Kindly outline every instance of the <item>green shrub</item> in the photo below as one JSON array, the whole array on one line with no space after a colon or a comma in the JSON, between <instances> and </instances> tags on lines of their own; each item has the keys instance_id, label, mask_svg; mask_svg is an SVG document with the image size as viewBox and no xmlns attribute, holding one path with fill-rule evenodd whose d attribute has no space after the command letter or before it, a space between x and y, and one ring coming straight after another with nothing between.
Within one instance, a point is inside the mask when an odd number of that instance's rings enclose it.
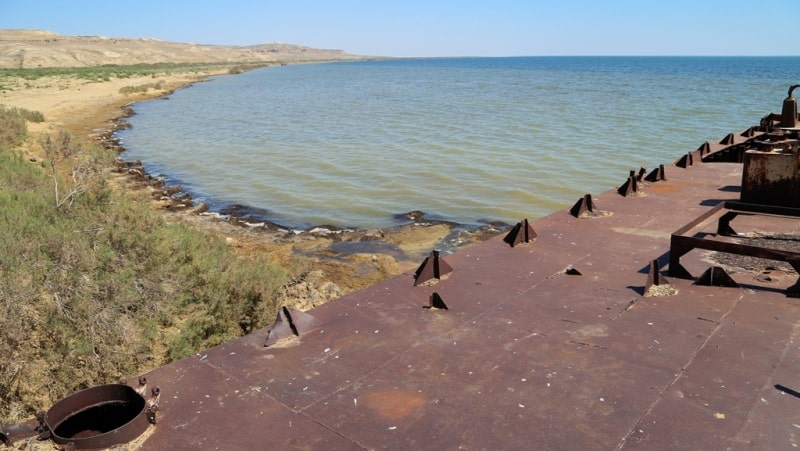
<instances>
[{"instance_id":1,"label":"green shrub","mask_svg":"<svg viewBox=\"0 0 800 451\"><path fill-rule=\"evenodd\" d=\"M123 94L146 93L148 90L153 89L158 90L163 89L163 81L152 83L147 83L136 86L125 86L119 89L119 92Z\"/></svg>"},{"instance_id":2,"label":"green shrub","mask_svg":"<svg viewBox=\"0 0 800 451\"><path fill-rule=\"evenodd\" d=\"M163 63L153 63L155 64L114 65L62 68L57 67L47 68L0 68L0 81L4 78L20 78L31 81L46 77L59 77L85 80L96 82L114 78L123 79L139 76L155 77L161 74L196 72L215 70L224 70L232 67L233 63L189 63L185 64ZM264 63L254 63L249 67L257 67L264 66Z\"/></svg>"},{"instance_id":3,"label":"green shrub","mask_svg":"<svg viewBox=\"0 0 800 451\"><path fill-rule=\"evenodd\" d=\"M70 208L57 208L53 200L54 179L62 173L30 163L20 153L0 150L0 284L0 385L0 422L13 422L24 419L78 389L131 376L268 325L277 310L278 296L287 279L285 271L265 258L250 260L237 256L219 235L204 232L182 222L171 222L150 207L149 195L114 191L104 183L94 183L72 201ZM94 148L81 150L72 157L88 161L99 175L115 160L114 152ZM3 138L17 143L17 133L4 133ZM64 160L61 164L74 165L74 160ZM69 186L60 178L59 186ZM7 140L0 148L9 148Z\"/></svg>"},{"instance_id":4,"label":"green shrub","mask_svg":"<svg viewBox=\"0 0 800 451\"><path fill-rule=\"evenodd\" d=\"M27 126L25 117L16 109L6 107L0 104L0 150L5 149L10 149L19 145L24 141L27 135Z\"/></svg>"}]
</instances>

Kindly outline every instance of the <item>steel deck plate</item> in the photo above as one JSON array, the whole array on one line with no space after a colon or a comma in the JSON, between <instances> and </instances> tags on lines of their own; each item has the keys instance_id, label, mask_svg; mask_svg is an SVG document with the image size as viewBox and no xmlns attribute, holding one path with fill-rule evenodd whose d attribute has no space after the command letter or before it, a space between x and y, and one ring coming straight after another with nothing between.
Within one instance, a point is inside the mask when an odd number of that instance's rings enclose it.
<instances>
[{"instance_id":1,"label":"steel deck plate","mask_svg":"<svg viewBox=\"0 0 800 451\"><path fill-rule=\"evenodd\" d=\"M264 348L266 329L150 372L146 377L162 389L158 424L143 448L309 449L714 449L737 448L782 449L800 445L800 393L782 391L775 386L800 391L799 301L786 298L782 291L793 281L761 283L744 273L731 274L744 288L694 286L691 280L669 278L678 293L672 296L643 297L650 262L657 259L666 265L671 233L722 200L737 200L742 165L706 162L683 169L667 166L666 181L641 184L639 194L622 198L614 189L593 198L599 209L611 215L578 220L565 209L530 223L539 236L534 242L511 247L499 237L443 257L454 271L433 285L413 286L413 273L407 273L309 311L322 325L298 337ZM708 268L707 251L692 251L682 259L692 271ZM433 292L440 294L449 310L425 309ZM740 224L750 227L769 226L769 221L750 216ZM577 269L582 275L566 275L568 266Z\"/></svg>"}]
</instances>

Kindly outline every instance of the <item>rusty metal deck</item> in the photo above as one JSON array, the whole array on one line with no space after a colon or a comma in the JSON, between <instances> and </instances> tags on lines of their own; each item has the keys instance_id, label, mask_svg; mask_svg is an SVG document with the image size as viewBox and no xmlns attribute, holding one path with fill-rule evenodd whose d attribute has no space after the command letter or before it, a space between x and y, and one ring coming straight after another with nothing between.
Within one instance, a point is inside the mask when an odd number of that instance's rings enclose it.
<instances>
[{"instance_id":1,"label":"rusty metal deck","mask_svg":"<svg viewBox=\"0 0 800 451\"><path fill-rule=\"evenodd\" d=\"M701 163L683 169L667 165L665 181L641 184L638 195L622 197L613 189L593 197L597 207L611 215L579 219L562 210L530 223L538 236L533 243L511 247L500 236L443 258L454 270L437 284L416 286L410 272L316 308L310 312L321 325L299 337L265 348L266 329L157 369L145 376L162 388L158 423L143 445L144 449L792 449L800 441L800 388L800 301L786 297L783 292L797 276L764 282L743 271L730 273L741 288L697 286L690 280L669 278L679 293L673 296L643 297L649 262L658 258L666 265L671 233L723 200L737 201L742 165L731 163ZM697 275L709 266L707 251L695 250L683 256L681 263ZM425 309L433 292L438 293L450 310ZM768 219L748 218L748 227L769 226ZM798 234L797 224L788 221L782 231ZM566 274L571 266L581 275Z\"/></svg>"}]
</instances>

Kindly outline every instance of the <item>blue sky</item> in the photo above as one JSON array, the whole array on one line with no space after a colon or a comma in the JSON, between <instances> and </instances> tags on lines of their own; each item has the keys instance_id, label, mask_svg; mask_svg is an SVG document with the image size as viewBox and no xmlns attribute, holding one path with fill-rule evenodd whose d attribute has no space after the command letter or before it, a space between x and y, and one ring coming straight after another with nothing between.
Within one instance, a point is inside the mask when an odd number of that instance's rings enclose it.
<instances>
[{"instance_id":1,"label":"blue sky","mask_svg":"<svg viewBox=\"0 0 800 451\"><path fill-rule=\"evenodd\" d=\"M222 2L211 0L173 1L134 0L128 1L0 0L0 28L28 28L43 29L69 35L100 35L110 37L145 37L180 42L245 45L273 42L300 44L312 47L341 49L353 54L392 56L654 55L800 55L800 0L534 0L450 1L422 0L385 1L377 0L344 0L327 2L303 0L229 0Z\"/></svg>"}]
</instances>

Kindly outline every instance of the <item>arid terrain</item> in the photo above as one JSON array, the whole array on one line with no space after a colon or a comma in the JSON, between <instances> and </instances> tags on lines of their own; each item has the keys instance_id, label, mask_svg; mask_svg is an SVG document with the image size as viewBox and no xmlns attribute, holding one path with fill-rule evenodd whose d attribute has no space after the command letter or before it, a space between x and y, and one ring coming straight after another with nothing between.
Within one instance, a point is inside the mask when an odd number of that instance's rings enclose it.
<instances>
[{"instance_id":1,"label":"arid terrain","mask_svg":"<svg viewBox=\"0 0 800 451\"><path fill-rule=\"evenodd\" d=\"M147 38L112 38L100 36L67 36L40 30L0 30L0 68L15 68L88 67L92 66L170 63L174 64L205 63L246 64L277 62L301 62L331 60L363 59L340 50L315 49L298 45L272 43L249 46L225 46L170 42Z\"/></svg>"},{"instance_id":2,"label":"arid terrain","mask_svg":"<svg viewBox=\"0 0 800 451\"><path fill-rule=\"evenodd\" d=\"M112 135L116 127L124 126L124 116L130 113L129 105L138 101L164 96L175 90L215 75L232 73L234 67L251 67L319 61L364 59L339 50L322 50L287 44L268 44L244 47L200 45L167 42L151 39L126 39L64 36L44 31L20 30L0 30L0 68L10 69L0 79L0 104L42 112L46 122L29 125L30 137L22 149L33 162L44 158L37 139L44 133L66 128L76 139L95 144L115 146ZM291 268L298 277L287 290L287 303L307 308L415 268L431 250L445 248L454 249L498 233L499 229L489 226L480 230L459 230L452 224L427 222L421 212L409 212L409 224L395 229L338 231L319 228L300 233L287 231L268 224L256 228L218 219L204 212L204 206L184 202L180 208L159 193L162 188L130 176L123 170L116 179L121 187L152 190L154 194L153 208L162 209L169 218L184 220L224 235L230 245L245 255L266 254L273 260ZM128 76L124 78L107 77L99 80L56 74L31 79L14 72L14 68L62 68L135 65L145 63L187 64L186 68L152 69L158 73ZM124 150L119 159L125 160Z\"/></svg>"}]
</instances>

